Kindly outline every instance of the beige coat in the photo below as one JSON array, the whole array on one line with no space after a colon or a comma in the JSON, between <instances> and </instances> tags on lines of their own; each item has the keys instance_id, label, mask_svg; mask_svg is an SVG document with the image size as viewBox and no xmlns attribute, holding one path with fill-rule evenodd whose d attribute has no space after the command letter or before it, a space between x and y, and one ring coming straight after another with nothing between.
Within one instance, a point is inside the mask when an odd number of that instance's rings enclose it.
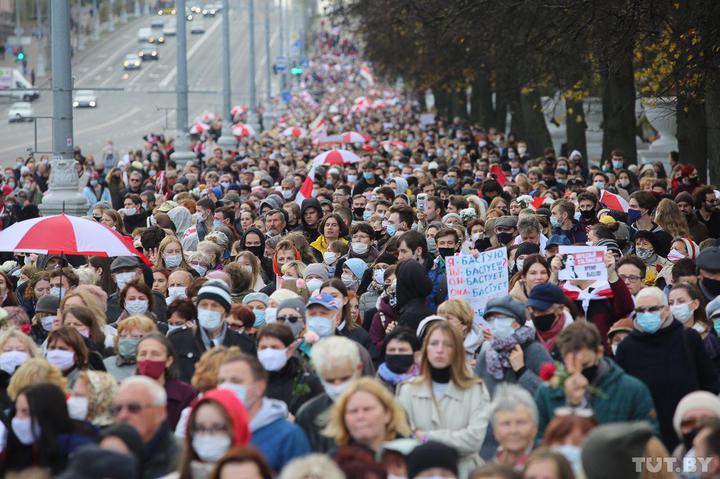
<instances>
[{"instance_id":1,"label":"beige coat","mask_svg":"<svg viewBox=\"0 0 720 479\"><path fill-rule=\"evenodd\" d=\"M427 433L428 440L439 441L455 448L460 456L459 478L466 478L477 467L483 464L479 452L485 438L489 420L490 398L486 388L481 382L466 390L462 390L451 381L444 396L438 402L434 397L431 384L408 381L400 385L397 393L398 400L408 414L408 420L412 429Z\"/></svg>"}]
</instances>

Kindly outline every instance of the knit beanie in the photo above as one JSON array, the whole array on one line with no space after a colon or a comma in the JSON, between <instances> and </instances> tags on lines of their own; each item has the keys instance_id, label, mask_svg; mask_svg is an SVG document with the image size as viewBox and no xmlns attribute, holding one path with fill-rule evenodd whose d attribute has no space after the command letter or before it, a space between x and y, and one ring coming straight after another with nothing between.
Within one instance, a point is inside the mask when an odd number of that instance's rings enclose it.
<instances>
[{"instance_id":1,"label":"knit beanie","mask_svg":"<svg viewBox=\"0 0 720 479\"><path fill-rule=\"evenodd\" d=\"M232 301L230 292L226 283L220 280L210 280L203 284L199 291L197 298L198 303L203 299L208 299L213 300L221 304L227 312L228 310L229 312Z\"/></svg>"},{"instance_id":2,"label":"knit beanie","mask_svg":"<svg viewBox=\"0 0 720 479\"><path fill-rule=\"evenodd\" d=\"M246 305L254 301L258 301L262 303L267 307L269 301L269 297L265 293L259 292L250 293L243 297L242 304Z\"/></svg>"},{"instance_id":3,"label":"knit beanie","mask_svg":"<svg viewBox=\"0 0 720 479\"><path fill-rule=\"evenodd\" d=\"M408 479L413 479L425 471L434 468L446 469L458 476L458 463L459 457L457 452L454 448L439 442L430 441L415 448L407 457L407 471Z\"/></svg>"},{"instance_id":4,"label":"knit beanie","mask_svg":"<svg viewBox=\"0 0 720 479\"><path fill-rule=\"evenodd\" d=\"M712 411L714 415L720 418L720 398L716 395L706 391L695 391L684 396L677 406L673 418L673 426L678 436L682 438L681 425L684 416L692 410L701 409Z\"/></svg>"}]
</instances>

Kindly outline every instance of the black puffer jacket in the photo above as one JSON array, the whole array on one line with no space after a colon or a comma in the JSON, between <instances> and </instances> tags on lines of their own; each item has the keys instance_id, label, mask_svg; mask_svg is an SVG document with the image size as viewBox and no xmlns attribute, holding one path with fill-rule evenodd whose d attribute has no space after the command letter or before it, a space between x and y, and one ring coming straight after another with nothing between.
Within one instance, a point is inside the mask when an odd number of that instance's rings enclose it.
<instances>
[{"instance_id":1,"label":"black puffer jacket","mask_svg":"<svg viewBox=\"0 0 720 479\"><path fill-rule=\"evenodd\" d=\"M322 208L319 201L315 198L308 198L303 201L301 206L300 225L296 230L302 232L305 236L309 243L311 243L317 239L319 235L318 228L319 222L313 227L306 224L304 217L306 211L311 208L315 208L319 213L319 218L322 218Z\"/></svg>"},{"instance_id":2,"label":"black puffer jacket","mask_svg":"<svg viewBox=\"0 0 720 479\"><path fill-rule=\"evenodd\" d=\"M303 360L296 357L291 357L283 368L278 371L273 371L269 372L269 378L267 384L266 397L280 400L286 403L291 414L295 415L304 403L323 392L323 388L317 376L306 368Z\"/></svg>"},{"instance_id":3,"label":"black puffer jacket","mask_svg":"<svg viewBox=\"0 0 720 479\"><path fill-rule=\"evenodd\" d=\"M396 289L397 303L394 309L399 312L398 323L399 326L405 326L415 331L421 320L433 313L428 305L427 298L431 293L433 289L433 284L427 274L425 266L414 260L408 260L399 263L396 270L397 284Z\"/></svg>"}]
</instances>

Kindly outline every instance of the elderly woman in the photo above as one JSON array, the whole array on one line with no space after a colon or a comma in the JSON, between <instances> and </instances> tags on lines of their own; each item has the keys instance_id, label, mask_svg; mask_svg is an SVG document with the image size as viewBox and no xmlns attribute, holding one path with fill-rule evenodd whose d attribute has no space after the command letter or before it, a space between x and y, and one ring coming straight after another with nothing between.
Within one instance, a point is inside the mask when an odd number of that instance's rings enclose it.
<instances>
[{"instance_id":1,"label":"elderly woman","mask_svg":"<svg viewBox=\"0 0 720 479\"><path fill-rule=\"evenodd\" d=\"M407 437L411 432L407 422L405 412L388 390L376 379L364 377L352 382L342 395L338 398L331 409L329 422L324 432L328 436L333 437L339 446L358 445L372 451L376 454L380 452L384 443L402 437Z\"/></svg>"},{"instance_id":2,"label":"elderly woman","mask_svg":"<svg viewBox=\"0 0 720 479\"><path fill-rule=\"evenodd\" d=\"M538 414L537 407L533 398L528 391L516 385L508 385L502 384L496 389L495 396L491 405L491 420L493 433L499 444L495 454L494 462L518 469L523 467L533 447L538 428Z\"/></svg>"},{"instance_id":3,"label":"elderly woman","mask_svg":"<svg viewBox=\"0 0 720 479\"><path fill-rule=\"evenodd\" d=\"M460 477L465 477L482 462L478 453L487 432L489 396L487 390L480 380L469 372L466 364L462 336L448 321L435 321L430 326L423 343L419 376L400 385L397 394L398 400L407 412L409 421L416 437L422 441L433 440L443 442L456 449L460 457L459 467L461 472Z\"/></svg>"},{"instance_id":4,"label":"elderly woman","mask_svg":"<svg viewBox=\"0 0 720 479\"><path fill-rule=\"evenodd\" d=\"M69 415L74 419L86 421L97 427L106 427L114 424L114 418L112 412L113 401L118 389L118 384L116 379L108 373L88 370L80 372L72 392L72 396L68 401Z\"/></svg>"},{"instance_id":5,"label":"elderly woman","mask_svg":"<svg viewBox=\"0 0 720 479\"><path fill-rule=\"evenodd\" d=\"M126 378L135 374L136 368L137 345L142 337L157 330L155 323L149 318L143 315L132 315L118 322L117 325L118 334L115 338L115 342L114 347L115 355L105 358L104 363L107 370L117 381L121 381Z\"/></svg>"}]
</instances>

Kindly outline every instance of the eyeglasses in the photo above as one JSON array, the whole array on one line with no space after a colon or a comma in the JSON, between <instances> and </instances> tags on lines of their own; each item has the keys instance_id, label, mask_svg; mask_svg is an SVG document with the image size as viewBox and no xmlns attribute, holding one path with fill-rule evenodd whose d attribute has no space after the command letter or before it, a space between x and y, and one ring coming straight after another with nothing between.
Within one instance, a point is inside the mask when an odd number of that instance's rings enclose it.
<instances>
[{"instance_id":1,"label":"eyeglasses","mask_svg":"<svg viewBox=\"0 0 720 479\"><path fill-rule=\"evenodd\" d=\"M632 282L636 282L641 280L642 279L640 276L636 275L619 275L619 278L624 281Z\"/></svg>"},{"instance_id":2,"label":"eyeglasses","mask_svg":"<svg viewBox=\"0 0 720 479\"><path fill-rule=\"evenodd\" d=\"M278 316L276 319L279 321L287 321L291 323L293 323L297 322L300 318L299 316L287 315L285 316Z\"/></svg>"},{"instance_id":3,"label":"eyeglasses","mask_svg":"<svg viewBox=\"0 0 720 479\"><path fill-rule=\"evenodd\" d=\"M565 417L573 415L584 418L593 418L594 414L593 410L588 408L558 407L560 408L556 408L554 412L556 417Z\"/></svg>"},{"instance_id":4,"label":"eyeglasses","mask_svg":"<svg viewBox=\"0 0 720 479\"><path fill-rule=\"evenodd\" d=\"M213 424L208 426L200 425L193 425L192 430L194 434L203 434L214 435L222 433L228 432L228 426L224 424Z\"/></svg>"},{"instance_id":5,"label":"eyeglasses","mask_svg":"<svg viewBox=\"0 0 720 479\"><path fill-rule=\"evenodd\" d=\"M650 307L636 307L635 312L636 314L649 313L647 312L653 313L660 312L663 308L663 306L654 306Z\"/></svg>"},{"instance_id":6,"label":"eyeglasses","mask_svg":"<svg viewBox=\"0 0 720 479\"><path fill-rule=\"evenodd\" d=\"M139 403L130 403L126 404L116 404L111 406L110 411L113 416L118 415L125 408L130 414L136 414L140 413L143 409L148 408L155 407L154 405L148 404L144 405Z\"/></svg>"}]
</instances>

